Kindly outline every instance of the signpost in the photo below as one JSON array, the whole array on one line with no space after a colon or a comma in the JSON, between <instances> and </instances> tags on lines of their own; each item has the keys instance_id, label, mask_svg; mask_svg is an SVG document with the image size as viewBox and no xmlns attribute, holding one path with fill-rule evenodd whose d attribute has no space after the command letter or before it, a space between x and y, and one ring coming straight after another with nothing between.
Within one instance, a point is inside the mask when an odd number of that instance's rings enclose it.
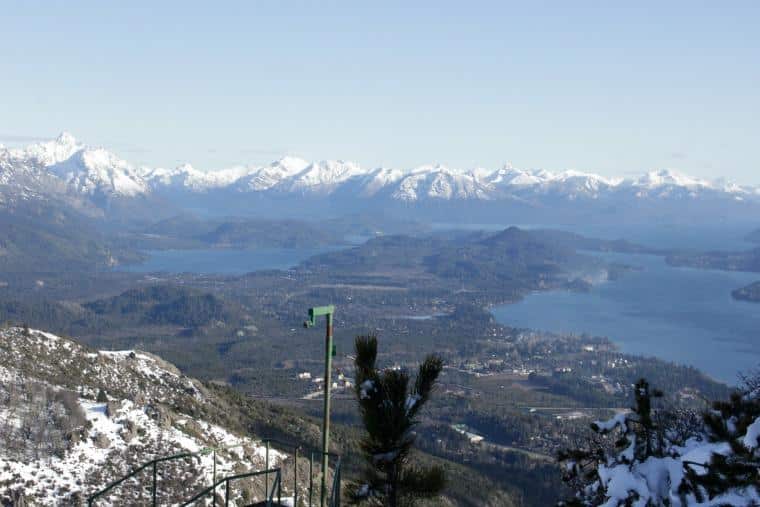
<instances>
[{"instance_id":1,"label":"signpost","mask_svg":"<svg viewBox=\"0 0 760 507\"><path fill-rule=\"evenodd\" d=\"M328 306L316 307L308 309L308 314L309 318L304 323L305 328L313 327L316 323L316 318L320 316L326 316L325 360L324 387L324 407L322 433L322 469L320 501L321 507L327 507L327 481L329 442L330 406L331 375L332 365L332 357L335 352L333 344L333 317L335 308L332 304Z\"/></svg>"}]
</instances>

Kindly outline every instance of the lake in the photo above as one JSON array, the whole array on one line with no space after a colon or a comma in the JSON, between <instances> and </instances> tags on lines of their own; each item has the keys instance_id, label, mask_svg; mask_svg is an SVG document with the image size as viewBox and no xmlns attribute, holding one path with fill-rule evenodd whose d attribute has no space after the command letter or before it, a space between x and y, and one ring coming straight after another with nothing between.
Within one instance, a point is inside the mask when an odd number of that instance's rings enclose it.
<instances>
[{"instance_id":1,"label":"lake","mask_svg":"<svg viewBox=\"0 0 760 507\"><path fill-rule=\"evenodd\" d=\"M191 272L205 274L215 273L222 274L241 274L255 271L273 269L288 269L296 265L314 255L345 248L344 246L335 246L308 248L259 248L247 250L225 249L160 250L154 250L143 252L149 257L142 263L119 266L118 270L131 272L146 273L156 272L177 273Z\"/></svg>"},{"instance_id":2,"label":"lake","mask_svg":"<svg viewBox=\"0 0 760 507\"><path fill-rule=\"evenodd\" d=\"M626 273L619 280L601 283L587 292L554 291L531 294L520 302L493 308L493 314L500 323L520 328L529 328L564 333L584 333L607 337L619 345L624 352L656 357L693 366L722 381L736 384L738 371L746 372L760 366L760 304L737 301L730 296L732 290L760 279L760 273L729 272L669 267L661 257L647 255L603 254L605 260L641 267L640 271Z\"/></svg>"}]
</instances>

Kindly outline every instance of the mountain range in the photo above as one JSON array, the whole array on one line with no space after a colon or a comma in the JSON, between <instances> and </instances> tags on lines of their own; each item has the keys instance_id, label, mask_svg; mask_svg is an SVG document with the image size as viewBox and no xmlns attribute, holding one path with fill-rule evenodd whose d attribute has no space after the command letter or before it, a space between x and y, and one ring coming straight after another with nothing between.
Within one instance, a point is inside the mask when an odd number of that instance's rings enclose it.
<instances>
[{"instance_id":1,"label":"mountain range","mask_svg":"<svg viewBox=\"0 0 760 507\"><path fill-rule=\"evenodd\" d=\"M650 171L637 178L613 178L571 170L556 172L515 168L508 165L503 168L458 170L439 165L429 165L408 169L379 168L367 169L354 162L335 160L310 162L296 157L285 157L266 165L249 165L202 172L187 163L172 169L144 167L132 164L104 148L88 146L66 132L55 139L21 148L0 147L0 206L12 206L20 200L44 199L61 201L96 216L139 216L141 211L155 218L157 209L167 215L180 210L210 211L219 214L293 214L295 210L328 214L370 209L407 212L411 206L437 218L460 218L463 210L479 218L505 212L516 219L592 219L602 213L609 215L632 215L635 220L647 220L654 216L677 218L694 214L716 220L739 219L760 205L760 186L739 185L721 180L710 181L691 177L673 170Z\"/></svg>"}]
</instances>

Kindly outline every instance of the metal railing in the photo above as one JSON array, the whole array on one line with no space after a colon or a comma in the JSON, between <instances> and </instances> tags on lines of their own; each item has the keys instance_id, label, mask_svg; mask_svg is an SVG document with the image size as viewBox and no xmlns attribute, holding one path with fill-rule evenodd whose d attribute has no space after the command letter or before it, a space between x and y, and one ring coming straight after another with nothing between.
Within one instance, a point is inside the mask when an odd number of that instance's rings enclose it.
<instances>
[{"instance_id":1,"label":"metal railing","mask_svg":"<svg viewBox=\"0 0 760 507\"><path fill-rule=\"evenodd\" d=\"M269 468L269 457L270 445L274 444L287 450L292 449L294 457L293 490L293 505L298 505L298 498L297 465L299 454L301 447L296 445L285 442L275 439L264 439L265 449L265 468ZM328 507L340 507L341 476L340 472L341 468L341 463L340 456L334 453L328 453L329 457L337 460L335 466L332 485L328 497ZM309 453L309 474L308 501L307 505L310 507L314 505L314 460L318 455L321 459L322 452L313 451ZM319 496L316 501L319 503Z\"/></svg>"},{"instance_id":2,"label":"metal railing","mask_svg":"<svg viewBox=\"0 0 760 507\"><path fill-rule=\"evenodd\" d=\"M269 474L275 474L275 479L270 493L265 494L266 502L267 507L273 505L275 491L277 495L277 505L281 505L281 468L275 468L234 475L223 478L203 490L185 502L181 504L181 507L185 507L205 497L211 492L214 500L214 505L216 505L216 489L224 483L224 503L225 507L229 506L230 494L230 483L236 480L257 476L264 475L267 486Z\"/></svg>"},{"instance_id":3,"label":"metal railing","mask_svg":"<svg viewBox=\"0 0 760 507\"><path fill-rule=\"evenodd\" d=\"M96 499L104 495L117 486L146 469L152 467L151 505L154 507L157 505L157 468L159 463L207 454L212 451L209 449L205 449L197 452L182 453L154 459L141 465L128 474L117 480L111 483L101 490L90 496L87 500L88 507L92 507Z\"/></svg>"},{"instance_id":4,"label":"metal railing","mask_svg":"<svg viewBox=\"0 0 760 507\"><path fill-rule=\"evenodd\" d=\"M263 470L223 478L217 481L216 474L217 461L216 456L217 452L243 446L243 444L231 446L212 448L205 448L196 452L182 453L154 459L139 466L121 478L109 484L101 490L88 497L87 502L88 507L93 507L96 500L124 482L149 468L152 468L151 499L151 506L156 507L158 495L157 478L158 463L192 457L213 454L212 485L206 488L192 499L183 505L193 502L212 491L216 491L216 487L224 483L226 487L233 480L259 475L265 475L265 498L271 498L276 486L280 495L282 487L282 473L281 468L270 468L270 451L272 444L287 451L292 450L293 458L293 505L298 505L298 460L302 447L275 439L264 439L265 451L265 464ZM339 455L328 452L328 456L335 460L332 485L327 495L329 507L340 507L341 477L341 460ZM321 462L321 452L311 451L309 458L308 506L314 506L314 459L318 456ZM269 474L276 474L271 493L269 487ZM321 492L316 500L318 505Z\"/></svg>"},{"instance_id":5,"label":"metal railing","mask_svg":"<svg viewBox=\"0 0 760 507\"><path fill-rule=\"evenodd\" d=\"M296 445L288 443L275 439L264 439L263 441L265 445L265 469L269 469L269 461L270 447L272 442L282 448L288 449L292 449L294 457L293 464L293 497L294 499L293 504L298 505L297 501L298 499L298 484L297 480L298 462L300 447ZM265 498L268 494L268 474L265 481Z\"/></svg>"}]
</instances>

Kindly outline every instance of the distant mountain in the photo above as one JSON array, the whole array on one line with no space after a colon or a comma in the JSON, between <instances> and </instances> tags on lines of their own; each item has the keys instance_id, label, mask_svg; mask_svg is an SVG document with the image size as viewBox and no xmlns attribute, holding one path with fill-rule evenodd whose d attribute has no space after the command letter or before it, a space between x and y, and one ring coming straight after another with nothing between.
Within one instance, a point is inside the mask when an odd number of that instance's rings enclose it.
<instances>
[{"instance_id":1,"label":"distant mountain","mask_svg":"<svg viewBox=\"0 0 760 507\"><path fill-rule=\"evenodd\" d=\"M187 164L172 169L137 167L103 148L92 148L65 133L53 140L20 149L0 148L0 205L23 199L53 198L96 214L134 218L146 214L159 212L165 218L167 208L203 210L220 214L233 214L333 216L360 210L382 209L397 215L408 213L410 207L434 218L471 218L508 214L511 220L533 220L601 221L624 216L643 222L655 218L671 221L694 220L749 220L748 215L760 207L760 188L694 178L671 170L651 171L638 178L609 178L585 172L532 170L513 168L457 170L438 165L423 166L407 170L388 168L365 169L353 162L337 160L312 162L292 157L286 157L264 166L241 166L211 171L201 171Z\"/></svg>"},{"instance_id":2,"label":"distant mountain","mask_svg":"<svg viewBox=\"0 0 760 507\"><path fill-rule=\"evenodd\" d=\"M68 133L63 133L55 139L20 149L0 146L0 207L12 207L24 202L45 201L55 205L67 206L92 217L138 220L167 213L170 208L167 203L153 196L145 175L148 169L136 167L103 148L92 148L81 143Z\"/></svg>"},{"instance_id":3,"label":"distant mountain","mask_svg":"<svg viewBox=\"0 0 760 507\"><path fill-rule=\"evenodd\" d=\"M37 272L67 270L91 270L110 267L127 262L138 261L141 257L134 249L118 244L99 232L95 221L91 218L45 200L28 200L18 202L6 208L0 208L0 271L4 273L13 272Z\"/></svg>"}]
</instances>

